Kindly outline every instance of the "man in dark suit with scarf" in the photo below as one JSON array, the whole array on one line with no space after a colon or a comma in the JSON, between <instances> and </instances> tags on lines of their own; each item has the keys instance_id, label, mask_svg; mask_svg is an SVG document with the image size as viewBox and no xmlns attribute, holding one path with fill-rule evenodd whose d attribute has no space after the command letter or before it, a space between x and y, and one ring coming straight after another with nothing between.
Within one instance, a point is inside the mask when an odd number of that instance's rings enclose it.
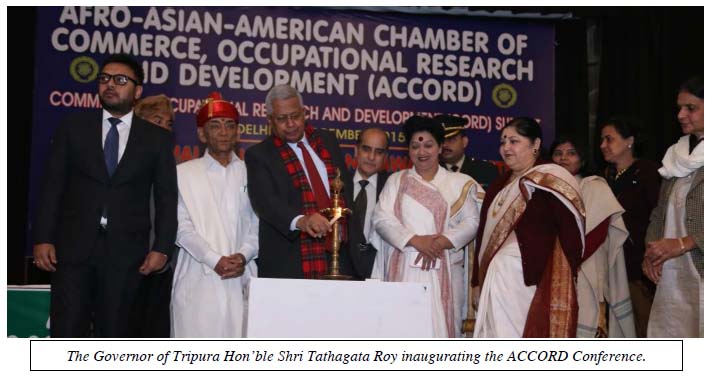
<instances>
[{"instance_id":1,"label":"man in dark suit with scarf","mask_svg":"<svg viewBox=\"0 0 713 377\"><path fill-rule=\"evenodd\" d=\"M38 211L34 225L34 263L40 269L51 272L50 336L55 337L134 337L129 318L135 304L137 290L143 277L162 268L172 252L177 228L176 212L177 196L175 161L172 154L173 142L169 132L154 126L134 115L132 106L142 93L143 71L138 62L128 55L116 54L103 61L98 79L98 89L102 110L73 114L62 123L54 134L43 186L38 202ZM156 212L154 225L155 239L152 246L148 244L151 229L149 204L152 188Z\"/></svg>"},{"instance_id":2,"label":"man in dark suit with scarf","mask_svg":"<svg viewBox=\"0 0 713 377\"><path fill-rule=\"evenodd\" d=\"M245 158L248 175L248 191L252 206L259 218L259 239L258 276L276 278L318 278L328 273L328 257L331 226L328 220L317 211L331 206L330 195L330 183L336 176L338 168L343 177L346 171L344 159L335 136L331 132L316 129L306 124L304 107L301 96L295 89L287 85L278 85L268 92L265 103L268 120L272 130L272 134L246 151ZM342 218L340 227L342 235L346 236L346 221ZM343 195L342 207L348 207L351 200ZM351 181L343 179L346 193Z\"/></svg>"}]
</instances>

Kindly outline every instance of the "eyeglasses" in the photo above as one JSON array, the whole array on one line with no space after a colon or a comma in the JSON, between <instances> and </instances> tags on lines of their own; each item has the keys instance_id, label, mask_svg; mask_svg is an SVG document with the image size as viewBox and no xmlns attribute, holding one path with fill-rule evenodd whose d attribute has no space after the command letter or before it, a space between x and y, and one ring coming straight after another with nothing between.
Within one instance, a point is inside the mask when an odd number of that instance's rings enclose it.
<instances>
[{"instance_id":1,"label":"eyeglasses","mask_svg":"<svg viewBox=\"0 0 713 377\"><path fill-rule=\"evenodd\" d=\"M275 123L280 124L285 124L290 120L294 122L301 121L304 117L304 111L299 111L290 114L272 115L272 117Z\"/></svg>"},{"instance_id":2,"label":"eyeglasses","mask_svg":"<svg viewBox=\"0 0 713 377\"><path fill-rule=\"evenodd\" d=\"M135 85L140 85L137 81L125 75L121 74L112 75L105 73L100 73L97 78L98 82L102 84L107 84L112 78L116 85L123 86L132 81Z\"/></svg>"}]
</instances>

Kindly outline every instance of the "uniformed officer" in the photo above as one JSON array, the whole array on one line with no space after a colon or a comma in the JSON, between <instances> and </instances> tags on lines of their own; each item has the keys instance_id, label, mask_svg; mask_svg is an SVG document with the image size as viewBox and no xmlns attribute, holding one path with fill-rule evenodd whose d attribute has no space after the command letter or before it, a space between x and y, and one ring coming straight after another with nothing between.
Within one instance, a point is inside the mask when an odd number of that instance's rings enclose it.
<instances>
[{"instance_id":1,"label":"uniformed officer","mask_svg":"<svg viewBox=\"0 0 713 377\"><path fill-rule=\"evenodd\" d=\"M443 114L433 118L437 123L441 124L445 131L446 140L443 144L440 156L440 161L443 166L451 171L464 173L470 176L485 188L498 176L498 169L492 164L484 160L480 160L470 157L466 157L464 153L469 141L468 137L464 131L467 120L464 118Z\"/></svg>"}]
</instances>

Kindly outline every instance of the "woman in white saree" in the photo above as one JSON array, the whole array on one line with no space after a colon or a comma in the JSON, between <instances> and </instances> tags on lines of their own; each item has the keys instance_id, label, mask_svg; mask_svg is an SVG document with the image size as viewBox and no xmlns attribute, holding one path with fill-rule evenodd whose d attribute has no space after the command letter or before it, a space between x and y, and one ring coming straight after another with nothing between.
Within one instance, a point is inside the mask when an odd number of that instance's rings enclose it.
<instances>
[{"instance_id":1,"label":"woman in white saree","mask_svg":"<svg viewBox=\"0 0 713 377\"><path fill-rule=\"evenodd\" d=\"M465 277L453 275L466 273L451 263L451 256L474 238L478 224L478 206L475 195L483 189L470 177L464 174L451 172L439 166L438 156L444 139L444 128L427 118L413 116L407 120L404 126L412 168L393 173L387 181L374 211L371 241L378 251L375 260L372 277L388 281L421 282L429 285L432 305L433 337L456 337L460 332L460 305L466 300L462 283Z\"/></svg>"},{"instance_id":2,"label":"woman in white saree","mask_svg":"<svg viewBox=\"0 0 713 377\"><path fill-rule=\"evenodd\" d=\"M501 132L500 154L510 171L489 185L483 204L480 219L481 227L476 238L479 252L478 264L474 266L472 284L481 286L474 333L474 337L574 337L576 333L577 309L575 278L584 247L584 208L578 183L573 176L562 167L538 160L542 134L538 123L532 118L521 117L511 120Z\"/></svg>"}]
</instances>

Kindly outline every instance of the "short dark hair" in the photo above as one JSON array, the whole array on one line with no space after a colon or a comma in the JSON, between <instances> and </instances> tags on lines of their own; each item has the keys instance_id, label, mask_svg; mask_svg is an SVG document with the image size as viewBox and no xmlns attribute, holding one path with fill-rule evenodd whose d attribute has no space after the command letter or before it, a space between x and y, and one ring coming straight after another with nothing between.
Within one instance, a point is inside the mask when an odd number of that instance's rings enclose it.
<instances>
[{"instance_id":1,"label":"short dark hair","mask_svg":"<svg viewBox=\"0 0 713 377\"><path fill-rule=\"evenodd\" d=\"M445 133L443 127L430 118L417 115L413 115L407 119L402 128L406 138L406 142L410 143L412 138L415 133L423 131L430 133L438 143L438 145L442 145L445 139Z\"/></svg>"},{"instance_id":2,"label":"short dark hair","mask_svg":"<svg viewBox=\"0 0 713 377\"><path fill-rule=\"evenodd\" d=\"M143 85L144 77L144 72L142 67L135 58L130 55L121 53L109 55L101 64L100 71L101 73L107 64L113 63L122 64L130 68L133 72L137 79L138 85Z\"/></svg>"},{"instance_id":3,"label":"short dark hair","mask_svg":"<svg viewBox=\"0 0 713 377\"><path fill-rule=\"evenodd\" d=\"M538 137L541 142L540 147L540 151L538 151L538 155L544 154L543 153L544 146L542 138L542 131L540 126L536 120L530 117L518 117L509 121L503 128L503 130L510 127L514 128L519 135L525 137L530 140L533 144Z\"/></svg>"},{"instance_id":4,"label":"short dark hair","mask_svg":"<svg viewBox=\"0 0 713 377\"><path fill-rule=\"evenodd\" d=\"M358 146L362 145L363 141L363 135L368 131L373 130L383 132L381 133L385 136L386 144L386 150L388 150L389 146L389 140L388 136L384 130L380 128L375 127L371 127L361 131L358 136L357 142L357 146Z\"/></svg>"},{"instance_id":5,"label":"short dark hair","mask_svg":"<svg viewBox=\"0 0 713 377\"><path fill-rule=\"evenodd\" d=\"M563 144L570 143L574 148L577 154L580 159L580 169L578 173L580 176L585 177L592 175L594 170L590 165L586 157L586 152L584 148L582 148L581 144L575 141L573 137L569 135L558 135L555 139L551 145L549 152L551 161L555 150L557 147Z\"/></svg>"},{"instance_id":6,"label":"short dark hair","mask_svg":"<svg viewBox=\"0 0 713 377\"><path fill-rule=\"evenodd\" d=\"M702 76L694 76L683 82L679 88L679 92L686 92L691 94L701 99L704 99L704 85Z\"/></svg>"},{"instance_id":7,"label":"short dark hair","mask_svg":"<svg viewBox=\"0 0 713 377\"><path fill-rule=\"evenodd\" d=\"M632 152L634 157L638 157L641 153L642 143L643 139L638 119L629 115L618 115L609 118L599 126L600 134L602 129L607 126L611 126L624 138L634 137L634 141L632 147Z\"/></svg>"}]
</instances>

